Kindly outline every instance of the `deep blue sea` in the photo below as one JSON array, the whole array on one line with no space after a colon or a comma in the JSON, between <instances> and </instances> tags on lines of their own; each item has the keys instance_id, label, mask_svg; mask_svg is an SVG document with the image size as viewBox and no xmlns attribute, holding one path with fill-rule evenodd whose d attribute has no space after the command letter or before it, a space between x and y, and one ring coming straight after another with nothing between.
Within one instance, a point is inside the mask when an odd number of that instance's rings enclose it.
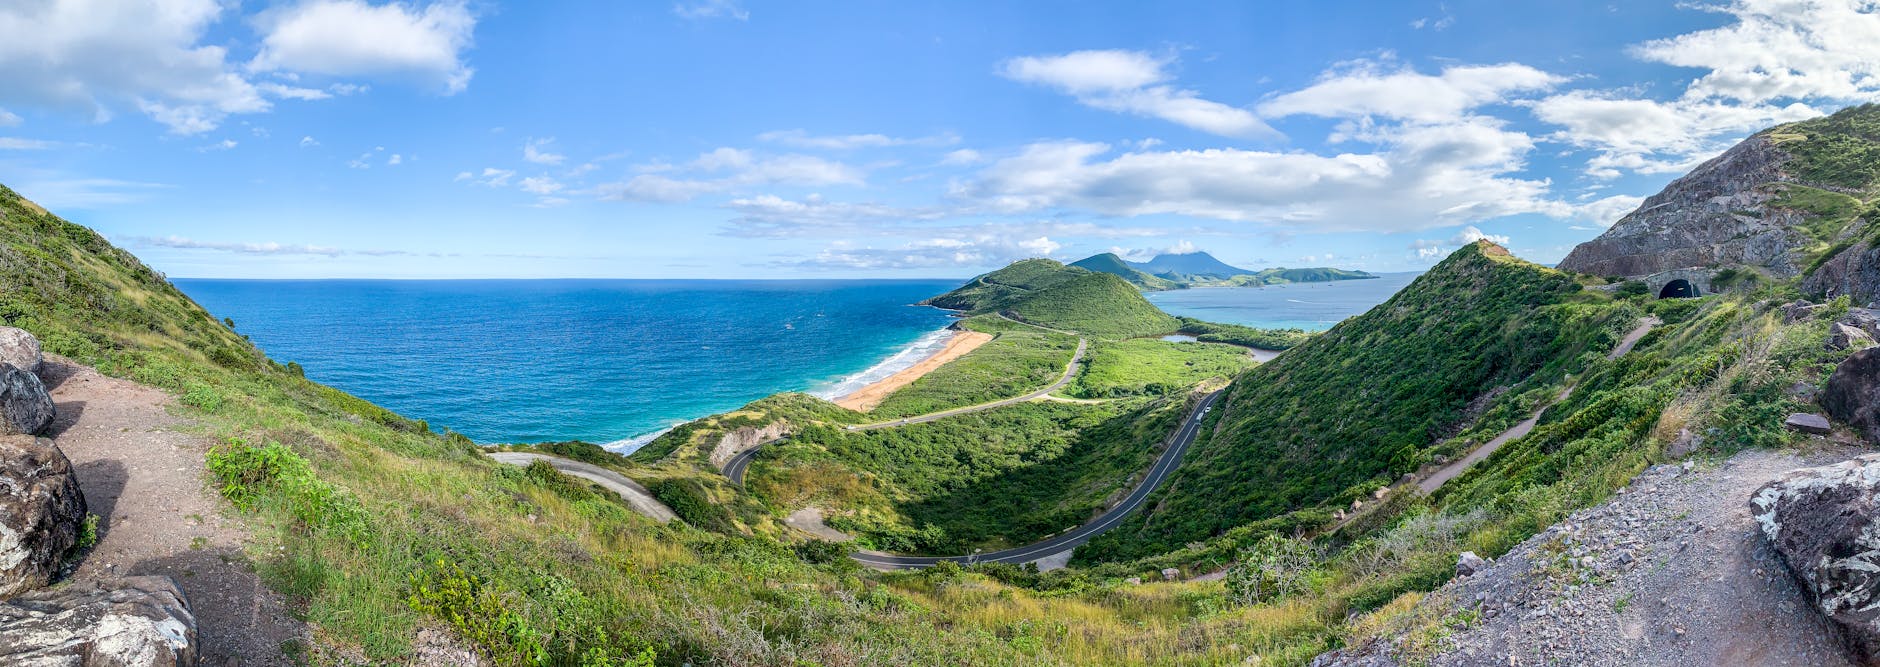
<instances>
[{"instance_id":1,"label":"deep blue sea","mask_svg":"<svg viewBox=\"0 0 1880 667\"><path fill-rule=\"evenodd\" d=\"M657 280L427 281L262 281L177 279L176 284L216 316L229 318L275 360L300 362L310 378L337 387L414 418L461 432L482 443L581 439L631 450L650 435L685 420L725 411L778 391L805 390L836 394L910 365L945 338L937 333L952 320L944 311L908 305L957 286L960 281L711 281Z\"/></svg>"},{"instance_id":2,"label":"deep blue sea","mask_svg":"<svg viewBox=\"0 0 1880 667\"><path fill-rule=\"evenodd\" d=\"M1149 300L1168 313L1210 321L1266 328L1296 328L1312 331L1323 331L1349 317L1362 313L1389 298L1421 274L1416 272L1384 273L1375 279L1281 285L1256 288L1200 288L1147 293Z\"/></svg>"}]
</instances>

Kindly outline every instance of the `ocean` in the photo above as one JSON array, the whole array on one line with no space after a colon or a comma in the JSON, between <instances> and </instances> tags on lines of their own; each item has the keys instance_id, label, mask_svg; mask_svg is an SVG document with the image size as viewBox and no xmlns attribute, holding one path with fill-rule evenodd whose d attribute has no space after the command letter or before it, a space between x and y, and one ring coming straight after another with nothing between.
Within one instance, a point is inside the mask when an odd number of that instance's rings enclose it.
<instances>
[{"instance_id":1,"label":"ocean","mask_svg":"<svg viewBox=\"0 0 1880 667\"><path fill-rule=\"evenodd\" d=\"M826 397L840 396L916 363L945 345L948 312L910 304L956 287L960 281L670 280L326 280L304 281L176 279L176 284L218 318L229 318L275 360L299 362L312 379L337 387L403 414L463 433L480 443L586 440L629 452L675 424L735 408L778 391L805 391ZM1147 298L1170 313L1251 326L1321 330L1387 299L1416 274L1386 274L1382 279L1262 288L1211 288L1152 293Z\"/></svg>"},{"instance_id":2,"label":"ocean","mask_svg":"<svg viewBox=\"0 0 1880 667\"><path fill-rule=\"evenodd\" d=\"M1295 328L1311 331L1323 331L1347 318L1364 312L1388 299L1418 276L1420 272L1383 273L1376 279L1278 285L1259 288L1200 288L1147 293L1147 298L1167 313L1215 322L1267 328Z\"/></svg>"},{"instance_id":3,"label":"ocean","mask_svg":"<svg viewBox=\"0 0 1880 667\"><path fill-rule=\"evenodd\" d=\"M832 397L911 365L946 340L941 330L953 320L944 310L909 305L957 286L959 281L699 281L695 280L383 281L362 280L274 281L177 279L174 283L219 318L229 318L273 359L301 363L309 378L334 386L405 415L464 433L479 443L587 440L628 452L678 422L729 410L779 391L809 391Z\"/></svg>"}]
</instances>

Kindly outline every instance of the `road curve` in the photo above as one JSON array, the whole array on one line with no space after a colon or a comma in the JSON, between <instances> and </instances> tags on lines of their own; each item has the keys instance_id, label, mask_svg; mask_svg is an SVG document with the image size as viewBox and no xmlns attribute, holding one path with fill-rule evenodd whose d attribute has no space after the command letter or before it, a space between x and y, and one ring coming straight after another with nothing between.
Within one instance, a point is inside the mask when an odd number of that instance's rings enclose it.
<instances>
[{"instance_id":1,"label":"road curve","mask_svg":"<svg viewBox=\"0 0 1880 667\"><path fill-rule=\"evenodd\" d=\"M891 555L872 552L857 552L850 557L862 564L881 569L919 569L945 561L960 563L993 562L1021 564L1069 551L1117 525L1142 505L1180 463L1183 456L1198 434L1207 411L1219 398L1222 392L1217 391L1206 396L1197 404L1178 429L1175 439L1165 450L1136 489L1120 503L1091 522L1063 534L1028 545L1000 551L973 555L931 557Z\"/></svg>"},{"instance_id":2,"label":"road curve","mask_svg":"<svg viewBox=\"0 0 1880 667\"><path fill-rule=\"evenodd\" d=\"M647 489L633 480L612 470L582 462L550 455L525 452L489 452L487 456L499 462L513 465L526 466L537 460L545 461L565 474L595 482L621 496L636 511L663 523L669 522L677 517L671 509L653 497Z\"/></svg>"}]
</instances>

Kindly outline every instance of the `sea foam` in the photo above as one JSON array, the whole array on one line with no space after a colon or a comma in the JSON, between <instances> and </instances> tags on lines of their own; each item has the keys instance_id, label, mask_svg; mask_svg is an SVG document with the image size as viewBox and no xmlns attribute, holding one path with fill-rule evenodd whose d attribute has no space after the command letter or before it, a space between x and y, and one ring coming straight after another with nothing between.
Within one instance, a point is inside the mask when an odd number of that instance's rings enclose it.
<instances>
[{"instance_id":1,"label":"sea foam","mask_svg":"<svg viewBox=\"0 0 1880 667\"><path fill-rule=\"evenodd\" d=\"M834 400L853 393L869 385L912 367L944 349L954 334L952 330L942 329L921 336L909 345L878 363L860 372L846 377L825 387L812 390L806 393L828 400Z\"/></svg>"}]
</instances>

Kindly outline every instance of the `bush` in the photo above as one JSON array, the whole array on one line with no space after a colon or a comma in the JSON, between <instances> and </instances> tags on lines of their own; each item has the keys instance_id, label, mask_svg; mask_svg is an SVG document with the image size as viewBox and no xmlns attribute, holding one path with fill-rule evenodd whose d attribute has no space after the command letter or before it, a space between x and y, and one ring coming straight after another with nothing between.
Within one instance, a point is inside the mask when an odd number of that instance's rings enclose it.
<instances>
[{"instance_id":1,"label":"bush","mask_svg":"<svg viewBox=\"0 0 1880 667\"><path fill-rule=\"evenodd\" d=\"M224 402L224 398L220 392L213 387L202 383L190 383L180 399L182 403L210 412L216 411Z\"/></svg>"},{"instance_id":2,"label":"bush","mask_svg":"<svg viewBox=\"0 0 1880 667\"><path fill-rule=\"evenodd\" d=\"M1323 549L1309 540L1269 534L1253 545L1241 550L1239 561L1229 569L1225 582L1231 598L1238 604L1249 605L1278 600L1307 590L1310 579L1324 557Z\"/></svg>"},{"instance_id":3,"label":"bush","mask_svg":"<svg viewBox=\"0 0 1880 667\"><path fill-rule=\"evenodd\" d=\"M852 546L846 543L821 540L811 540L796 545L792 548L800 558L806 562L820 565L847 561L848 557L854 550Z\"/></svg>"},{"instance_id":4,"label":"bush","mask_svg":"<svg viewBox=\"0 0 1880 667\"><path fill-rule=\"evenodd\" d=\"M265 503L277 502L283 504L299 522L310 530L330 532L343 538L357 548L364 548L371 537L371 527L365 510L351 494L316 477L306 460L278 442L259 447L250 446L236 439L210 449L207 458L208 468L222 484L219 492L239 509L252 510Z\"/></svg>"},{"instance_id":5,"label":"bush","mask_svg":"<svg viewBox=\"0 0 1880 667\"><path fill-rule=\"evenodd\" d=\"M648 489L659 501L671 508L678 517L694 527L714 532L725 533L738 532L729 512L722 506L712 501L708 491L699 481L691 479L664 479L651 484Z\"/></svg>"}]
</instances>

